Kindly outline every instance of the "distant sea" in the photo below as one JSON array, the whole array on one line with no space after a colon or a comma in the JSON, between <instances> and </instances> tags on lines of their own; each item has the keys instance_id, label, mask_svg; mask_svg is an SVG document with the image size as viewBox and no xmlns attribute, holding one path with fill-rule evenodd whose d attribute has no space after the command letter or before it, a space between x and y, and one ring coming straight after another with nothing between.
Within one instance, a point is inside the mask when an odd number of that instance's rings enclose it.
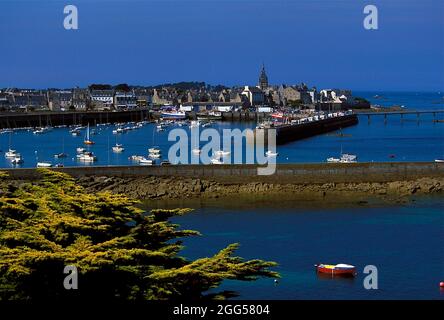
<instances>
[{"instance_id":1,"label":"distant sea","mask_svg":"<svg viewBox=\"0 0 444 320\"><path fill-rule=\"evenodd\" d=\"M414 114L404 116L401 122L400 115L390 115L385 122L383 116L372 116L369 122L367 116L359 116L359 124L342 130L342 136L338 136L339 132L321 135L279 146L277 163L325 162L328 157L338 157L341 151L356 154L359 161L433 161L437 158L444 158L444 123L432 121L444 118L444 114L422 114L419 118ZM84 131L77 138L71 135L68 128L59 128L38 136L30 131L17 131L12 134L0 134L0 149L4 152L10 147L21 153L25 161L22 167L35 167L38 161L61 163L67 166L84 166L85 164L76 161L76 147L83 147ZM127 158L131 155L147 155L147 149L152 146L159 146L165 160L168 155L168 151L173 142L168 141L168 133L174 126L168 127L165 131L157 132L155 125L149 124L140 129L117 135L111 134L116 125L93 128L97 134L92 136L95 144L87 148L97 154L98 160L94 165L129 165L134 164ZM402 105L407 109L427 110L434 109L444 109L444 93L384 92L355 92L354 95L369 99L372 103L384 106ZM238 128L243 129L256 127L256 122L217 122L210 127L222 132L223 129ZM126 150L120 154L113 153L110 148L117 143L123 144ZM11 162L0 155L0 167L11 167ZM53 155L63 151L69 155L66 159L56 160Z\"/></svg>"}]
</instances>

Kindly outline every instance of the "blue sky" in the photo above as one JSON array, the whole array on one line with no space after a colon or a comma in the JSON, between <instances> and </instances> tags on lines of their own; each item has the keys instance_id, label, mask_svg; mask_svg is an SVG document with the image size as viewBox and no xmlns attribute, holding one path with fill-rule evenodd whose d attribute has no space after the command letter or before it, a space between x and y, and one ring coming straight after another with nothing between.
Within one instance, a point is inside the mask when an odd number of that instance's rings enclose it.
<instances>
[{"instance_id":1,"label":"blue sky","mask_svg":"<svg viewBox=\"0 0 444 320\"><path fill-rule=\"evenodd\" d=\"M56 87L85 86L91 83L122 83L146 85L180 81L203 81L213 84L235 85L256 84L260 66L264 61L271 84L306 82L319 88L338 87L356 90L444 91L444 0L413 1L409 0L364 1L356 0L307 0L303 1L261 0L228 0L98 1L44 1L0 0L0 87ZM379 12L379 29L374 32L363 29L363 7L368 4L377 5ZM68 31L63 28L63 7L68 4L77 5L79 12L79 29Z\"/></svg>"}]
</instances>

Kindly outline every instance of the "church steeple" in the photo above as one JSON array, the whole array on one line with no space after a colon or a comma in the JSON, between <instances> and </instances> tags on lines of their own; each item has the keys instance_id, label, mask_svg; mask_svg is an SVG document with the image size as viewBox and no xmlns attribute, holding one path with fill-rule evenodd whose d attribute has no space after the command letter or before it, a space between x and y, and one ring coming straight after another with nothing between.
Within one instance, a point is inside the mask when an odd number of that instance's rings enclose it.
<instances>
[{"instance_id":1,"label":"church steeple","mask_svg":"<svg viewBox=\"0 0 444 320\"><path fill-rule=\"evenodd\" d=\"M261 90L265 90L269 86L268 81L268 77L267 77L264 64L262 64L262 67L259 78L258 85L261 89Z\"/></svg>"}]
</instances>

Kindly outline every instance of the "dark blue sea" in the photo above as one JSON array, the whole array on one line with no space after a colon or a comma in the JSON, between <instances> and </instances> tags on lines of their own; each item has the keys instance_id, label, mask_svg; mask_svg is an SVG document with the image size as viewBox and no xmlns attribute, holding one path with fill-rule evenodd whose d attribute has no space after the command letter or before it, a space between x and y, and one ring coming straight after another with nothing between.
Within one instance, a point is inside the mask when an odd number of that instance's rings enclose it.
<instances>
[{"instance_id":1,"label":"dark blue sea","mask_svg":"<svg viewBox=\"0 0 444 320\"><path fill-rule=\"evenodd\" d=\"M383 116L372 116L369 123L367 116L360 116L358 125L343 129L341 135L330 133L278 146L277 163L318 162L325 162L328 157L338 157L341 152L357 154L359 161L365 162L378 161L433 161L438 158L444 158L444 123L432 121L444 118L444 114L423 114L418 118L415 114L403 116L402 122L400 115L390 115L385 121ZM154 124L148 124L139 129L116 135L111 133L117 126L91 127L97 133L91 137L95 144L87 149L94 152L98 159L93 165L125 165L136 164L127 159L131 155L147 156L149 147L159 146L162 151L162 157L158 162L167 158L169 148L174 142L168 141L169 131L178 127L174 125L167 127L165 131L158 132ZM76 161L76 147L83 147L85 129L77 138L71 135L68 128L57 128L44 134L37 135L29 131L17 131L0 135L0 149L4 152L10 147L20 152L24 159L23 167L35 167L38 160L42 162L60 163L66 166L81 166L90 165ZM430 110L444 110L444 93L410 93L356 92L355 96L362 96L369 99L372 103L384 106L402 105L407 109ZM243 129L256 127L256 122L218 122L210 126L220 132L224 129L238 128ZM120 154L113 153L110 148L117 143L123 144L126 150ZM11 162L0 155L0 167L11 167ZM66 152L69 157L59 160L55 159L54 154ZM252 150L245 142L245 150ZM189 132L189 127L183 127ZM201 142L201 146L207 142Z\"/></svg>"},{"instance_id":2,"label":"dark blue sea","mask_svg":"<svg viewBox=\"0 0 444 320\"><path fill-rule=\"evenodd\" d=\"M203 236L185 239L183 255L190 258L196 258L210 256L231 243L241 243L238 255L248 259L259 258L278 262L279 266L275 270L281 273L282 278L277 285L269 278L251 282L225 281L220 289L238 291L240 299L444 299L444 290L439 288L439 282L444 281L444 198L419 198L409 205L369 206L331 206L324 204L319 207L305 207L291 201L255 202L218 201L182 204L194 208L194 212L173 220L184 228L199 230ZM320 262L334 264L341 262L357 266L358 275L354 279L340 278L321 278L317 276L313 265ZM378 271L378 290L366 290L363 285L364 277L363 270L366 265L375 265Z\"/></svg>"}]
</instances>

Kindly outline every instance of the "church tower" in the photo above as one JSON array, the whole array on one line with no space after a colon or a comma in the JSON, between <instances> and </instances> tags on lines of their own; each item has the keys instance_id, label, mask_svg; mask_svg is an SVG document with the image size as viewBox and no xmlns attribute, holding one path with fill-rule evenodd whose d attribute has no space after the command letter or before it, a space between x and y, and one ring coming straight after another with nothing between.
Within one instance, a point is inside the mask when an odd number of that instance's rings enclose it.
<instances>
[{"instance_id":1,"label":"church tower","mask_svg":"<svg viewBox=\"0 0 444 320\"><path fill-rule=\"evenodd\" d=\"M262 70L261 70L258 83L258 87L262 90L264 91L269 85L268 81L268 77L267 77L264 64L262 66Z\"/></svg>"}]
</instances>

